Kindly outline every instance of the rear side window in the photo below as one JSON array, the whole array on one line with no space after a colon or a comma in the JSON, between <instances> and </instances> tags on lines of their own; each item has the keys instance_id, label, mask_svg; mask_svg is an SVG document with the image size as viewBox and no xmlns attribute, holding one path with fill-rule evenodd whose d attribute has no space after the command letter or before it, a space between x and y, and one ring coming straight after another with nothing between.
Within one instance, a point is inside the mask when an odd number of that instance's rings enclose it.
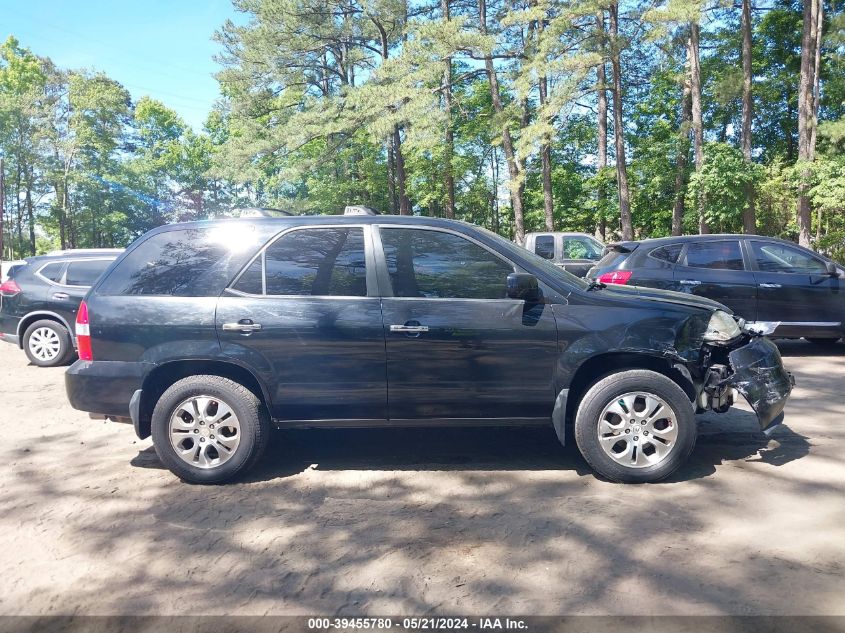
<instances>
[{"instance_id":1,"label":"rear side window","mask_svg":"<svg viewBox=\"0 0 845 633\"><path fill-rule=\"evenodd\" d=\"M284 235L266 249L262 257L257 258L236 282L233 289L250 294L262 294L264 289L267 296L342 296L363 297L367 295L364 237L362 228L323 228L296 230Z\"/></svg>"},{"instance_id":2,"label":"rear side window","mask_svg":"<svg viewBox=\"0 0 845 633\"><path fill-rule=\"evenodd\" d=\"M744 266L739 241L735 240L696 242L688 244L686 259L686 265L690 267L725 270L744 270Z\"/></svg>"},{"instance_id":3,"label":"rear side window","mask_svg":"<svg viewBox=\"0 0 845 633\"><path fill-rule=\"evenodd\" d=\"M535 243L534 252L541 257L550 260L554 258L554 236L543 235L543 236L535 236Z\"/></svg>"},{"instance_id":4,"label":"rear side window","mask_svg":"<svg viewBox=\"0 0 845 633\"><path fill-rule=\"evenodd\" d=\"M394 296L399 297L494 299L506 299L507 276L514 271L513 266L470 240L454 234L430 230L385 228L380 231Z\"/></svg>"},{"instance_id":5,"label":"rear side window","mask_svg":"<svg viewBox=\"0 0 845 633\"><path fill-rule=\"evenodd\" d=\"M259 225L228 221L215 226L184 228L155 234L145 239L136 247L131 250L97 287L97 293L104 295L164 295L190 297L219 295L239 270L279 227L268 224Z\"/></svg>"},{"instance_id":6,"label":"rear side window","mask_svg":"<svg viewBox=\"0 0 845 633\"><path fill-rule=\"evenodd\" d=\"M579 236L574 237L563 237L563 258L568 259L598 260L602 257L603 245L597 241L587 237Z\"/></svg>"},{"instance_id":7,"label":"rear side window","mask_svg":"<svg viewBox=\"0 0 845 633\"><path fill-rule=\"evenodd\" d=\"M39 275L55 283L61 283L65 264L64 262L53 262L41 268L38 272ZM13 273L10 269L10 277Z\"/></svg>"},{"instance_id":8,"label":"rear side window","mask_svg":"<svg viewBox=\"0 0 845 633\"><path fill-rule=\"evenodd\" d=\"M114 260L80 260L70 262L68 265L65 284L73 286L91 286Z\"/></svg>"},{"instance_id":9,"label":"rear side window","mask_svg":"<svg viewBox=\"0 0 845 633\"><path fill-rule=\"evenodd\" d=\"M682 244L674 244L672 245L664 246L653 250L648 254L653 258L671 263L676 263L682 250Z\"/></svg>"}]
</instances>

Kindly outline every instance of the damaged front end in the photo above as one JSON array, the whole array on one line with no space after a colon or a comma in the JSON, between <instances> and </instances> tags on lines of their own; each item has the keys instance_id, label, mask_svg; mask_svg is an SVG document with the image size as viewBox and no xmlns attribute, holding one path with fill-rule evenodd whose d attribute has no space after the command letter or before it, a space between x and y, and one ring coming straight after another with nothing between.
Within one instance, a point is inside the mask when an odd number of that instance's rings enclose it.
<instances>
[{"instance_id":1,"label":"damaged front end","mask_svg":"<svg viewBox=\"0 0 845 633\"><path fill-rule=\"evenodd\" d=\"M701 371L703 378L703 386L698 397L697 405L700 410L712 410L716 412L726 412L734 402L734 392L742 395L756 413L761 428L766 434L783 421L783 410L794 385L794 378L784 368L778 348L769 340L746 330L730 340L705 342L701 359Z\"/></svg>"}]
</instances>

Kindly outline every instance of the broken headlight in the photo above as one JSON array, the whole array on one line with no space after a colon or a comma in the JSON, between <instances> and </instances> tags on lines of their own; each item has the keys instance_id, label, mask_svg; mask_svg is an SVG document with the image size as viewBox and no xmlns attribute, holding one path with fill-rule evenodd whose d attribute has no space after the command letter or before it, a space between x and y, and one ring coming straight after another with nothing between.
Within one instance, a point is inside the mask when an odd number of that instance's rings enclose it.
<instances>
[{"instance_id":1,"label":"broken headlight","mask_svg":"<svg viewBox=\"0 0 845 633\"><path fill-rule=\"evenodd\" d=\"M717 310L713 312L703 337L705 342L717 343L730 341L741 335L741 331L736 321L732 316L722 310Z\"/></svg>"}]
</instances>

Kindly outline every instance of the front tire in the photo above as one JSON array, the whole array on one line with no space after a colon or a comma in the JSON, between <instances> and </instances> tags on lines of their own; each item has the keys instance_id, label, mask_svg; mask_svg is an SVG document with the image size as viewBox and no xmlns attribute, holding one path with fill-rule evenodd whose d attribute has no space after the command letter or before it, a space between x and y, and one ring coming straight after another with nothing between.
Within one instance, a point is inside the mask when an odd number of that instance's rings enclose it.
<instances>
[{"instance_id":1,"label":"front tire","mask_svg":"<svg viewBox=\"0 0 845 633\"><path fill-rule=\"evenodd\" d=\"M52 320L38 320L28 327L24 335L23 348L30 362L40 367L53 367L62 365L67 363L70 357L74 352L70 334L64 326Z\"/></svg>"},{"instance_id":2,"label":"front tire","mask_svg":"<svg viewBox=\"0 0 845 633\"><path fill-rule=\"evenodd\" d=\"M636 483L655 482L668 476L684 463L694 447L697 433L697 425L690 399L678 384L662 374L647 370L629 370L609 375L598 381L588 390L579 404L575 424L575 438L581 454L597 473L614 482Z\"/></svg>"},{"instance_id":3,"label":"front tire","mask_svg":"<svg viewBox=\"0 0 845 633\"><path fill-rule=\"evenodd\" d=\"M263 454L269 440L270 420L265 408L257 396L241 384L223 377L211 375L196 375L179 380L164 392L155 406L151 423L152 438L157 455L169 470L186 482L202 484L214 484L226 482L249 469Z\"/></svg>"}]
</instances>

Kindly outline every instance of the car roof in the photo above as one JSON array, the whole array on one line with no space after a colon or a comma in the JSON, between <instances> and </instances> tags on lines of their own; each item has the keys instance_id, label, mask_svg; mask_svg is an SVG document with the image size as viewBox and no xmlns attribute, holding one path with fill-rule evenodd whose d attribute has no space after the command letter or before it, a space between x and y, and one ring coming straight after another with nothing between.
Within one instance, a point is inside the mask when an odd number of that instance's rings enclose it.
<instances>
[{"instance_id":1,"label":"car roof","mask_svg":"<svg viewBox=\"0 0 845 633\"><path fill-rule=\"evenodd\" d=\"M64 261L84 259L116 259L125 249L84 249L72 250L56 251L47 254L28 257L23 261L29 264L44 263L54 261Z\"/></svg>"},{"instance_id":2,"label":"car roof","mask_svg":"<svg viewBox=\"0 0 845 633\"><path fill-rule=\"evenodd\" d=\"M526 233L526 237L533 236L547 235L551 235L567 237L588 237L597 241L599 241L597 237L588 233L582 232L573 232L551 231L537 231Z\"/></svg>"},{"instance_id":3,"label":"car roof","mask_svg":"<svg viewBox=\"0 0 845 633\"><path fill-rule=\"evenodd\" d=\"M794 242L774 237L770 237L753 234L705 234L703 235L693 235L673 236L657 238L649 238L641 240L621 241L614 242L608 246L616 244L637 244L647 246L656 246L668 244L709 241L719 241L727 239L757 239L786 244L786 245L797 246Z\"/></svg>"}]
</instances>

